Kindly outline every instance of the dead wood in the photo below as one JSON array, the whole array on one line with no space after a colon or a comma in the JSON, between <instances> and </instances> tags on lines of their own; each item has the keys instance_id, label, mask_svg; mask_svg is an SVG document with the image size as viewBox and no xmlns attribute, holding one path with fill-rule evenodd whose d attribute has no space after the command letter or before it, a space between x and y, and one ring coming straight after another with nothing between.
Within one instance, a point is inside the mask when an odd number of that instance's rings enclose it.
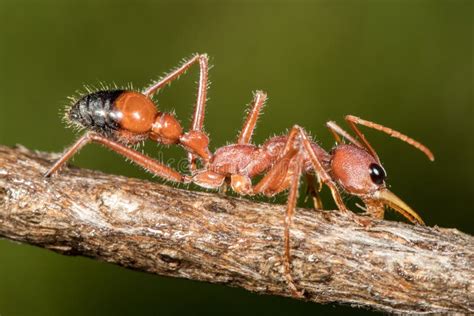
<instances>
[{"instance_id":1,"label":"dead wood","mask_svg":"<svg viewBox=\"0 0 474 316\"><path fill-rule=\"evenodd\" d=\"M42 177L55 155L30 151L24 148L11 148L0 146L0 236L53 250L66 255L81 255L152 273L241 287L262 294L289 296L290 292L283 276L283 224L284 206L233 198L212 194L179 189L155 183L82 169L68 168L50 180ZM306 292L307 300L322 303L334 302L366 307L387 312L412 313L474 313L474 238L455 229L416 226L392 221L373 221L372 227L364 228L337 212L324 212L298 208L292 228L292 273L298 286Z\"/></svg>"}]
</instances>

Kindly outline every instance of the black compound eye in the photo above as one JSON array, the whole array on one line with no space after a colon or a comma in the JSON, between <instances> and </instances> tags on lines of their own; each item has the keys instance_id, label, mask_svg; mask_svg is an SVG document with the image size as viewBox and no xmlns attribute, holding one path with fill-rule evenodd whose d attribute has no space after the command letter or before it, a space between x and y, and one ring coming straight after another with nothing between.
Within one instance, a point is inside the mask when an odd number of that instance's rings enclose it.
<instances>
[{"instance_id":1,"label":"black compound eye","mask_svg":"<svg viewBox=\"0 0 474 316\"><path fill-rule=\"evenodd\" d=\"M372 180L375 184L379 185L383 184L384 181L386 177L386 174L384 170L380 165L373 163L369 166L370 172L370 176Z\"/></svg>"}]
</instances>

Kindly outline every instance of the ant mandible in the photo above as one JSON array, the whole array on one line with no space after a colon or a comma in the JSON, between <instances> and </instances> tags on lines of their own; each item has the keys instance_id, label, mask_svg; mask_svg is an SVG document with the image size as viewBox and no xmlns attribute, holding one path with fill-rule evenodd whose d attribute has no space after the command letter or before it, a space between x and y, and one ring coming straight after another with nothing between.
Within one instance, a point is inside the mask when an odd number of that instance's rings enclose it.
<instances>
[{"instance_id":1,"label":"ant mandible","mask_svg":"<svg viewBox=\"0 0 474 316\"><path fill-rule=\"evenodd\" d=\"M208 150L209 139L203 131L204 114L206 99L208 71L208 56L197 54L160 80L141 92L125 90L107 90L91 93L80 98L66 112L70 122L88 130L44 175L48 177L54 173L81 148L89 142L99 143L124 156L160 178L180 183L194 183L204 188L219 189L230 183L231 188L240 195L253 195L262 194L270 197L289 189L284 228L284 275L294 296L303 296L294 283L291 273L290 240L290 227L298 196L299 181L302 175L306 176L316 209L322 209L322 204L318 194L323 184L328 186L339 210L349 215L361 224L365 223L350 213L343 201L340 191L359 197L364 203L366 214L380 219L384 217L385 206L391 207L413 223L424 224L420 216L399 198L387 189L385 182L386 174L378 156L357 125L361 125L378 130L403 141L422 151L433 162L434 157L430 150L419 142L390 128L348 114L345 119L358 138L353 137L334 122L330 121L326 125L336 139L336 144L329 153L311 139L303 128L295 124L287 135L272 137L259 146L252 144L251 139L260 113L268 96L262 91L256 92L248 114L236 143L218 148L213 154ZM184 133L180 124L172 114L159 112L150 97L158 90L180 76L194 63L199 63L200 73L197 98L191 130ZM146 140L150 139L163 144L177 144L183 147L188 153L190 175L185 175L127 146ZM253 186L252 178L260 175L264 177ZM196 157L202 162L202 167L197 168ZM348 145L342 142L341 136L348 140Z\"/></svg>"}]
</instances>

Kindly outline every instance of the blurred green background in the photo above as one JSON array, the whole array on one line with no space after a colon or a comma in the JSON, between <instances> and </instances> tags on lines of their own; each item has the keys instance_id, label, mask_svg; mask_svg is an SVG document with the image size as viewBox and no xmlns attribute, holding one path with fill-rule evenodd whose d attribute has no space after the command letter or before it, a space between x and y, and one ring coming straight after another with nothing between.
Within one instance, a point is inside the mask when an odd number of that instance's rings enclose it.
<instances>
[{"instance_id":1,"label":"blurred green background","mask_svg":"<svg viewBox=\"0 0 474 316\"><path fill-rule=\"evenodd\" d=\"M366 130L388 173L391 189L416 210L429 225L454 227L473 235L474 130L473 125L473 1L254 1L120 1L0 0L0 143L10 145L19 143L34 149L59 152L77 137L64 127L58 114L73 93L85 84L112 83L123 85L132 82L138 89L145 86L194 52L208 52L213 63L205 128L212 138L212 149L234 140L252 91L263 88L271 97L259 124L255 140L258 144L275 133L283 133L296 122L305 127L328 149L334 144L323 123L329 120L342 121L343 115L352 114L398 129L425 143L437 156L432 164L419 152L400 142L380 133ZM256 295L242 290L184 280L165 278L132 271L87 259L61 256L49 251L0 240L0 316L29 315L186 314L190 315L235 314L286 315L290 313L363 313L367 312L346 307L304 303L282 298ZM158 95L161 110L174 110L185 126L189 126L196 90L197 68ZM88 146L74 159L76 165L134 177L152 178L137 168L99 146ZM185 156L183 151L175 148L167 149L151 144L146 147L150 154L177 159ZM330 199L326 197L328 208L332 207Z\"/></svg>"}]
</instances>

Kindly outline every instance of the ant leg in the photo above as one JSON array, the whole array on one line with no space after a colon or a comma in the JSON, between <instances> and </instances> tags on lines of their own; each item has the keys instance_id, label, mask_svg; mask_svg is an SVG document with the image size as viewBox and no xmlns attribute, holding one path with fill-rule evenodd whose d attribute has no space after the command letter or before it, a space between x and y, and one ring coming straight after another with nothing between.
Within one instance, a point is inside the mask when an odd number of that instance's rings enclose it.
<instances>
[{"instance_id":1,"label":"ant leg","mask_svg":"<svg viewBox=\"0 0 474 316\"><path fill-rule=\"evenodd\" d=\"M301 139L302 145L307 153L309 157L310 161L314 168L316 173L324 184L328 186L330 190L334 200L340 211L342 211L345 213L349 213L349 211L345 205L337 187L335 183L327 172L322 165L317 156L312 146L312 143L309 139L305 131L299 126L294 126L293 129L296 129Z\"/></svg>"},{"instance_id":2,"label":"ant leg","mask_svg":"<svg viewBox=\"0 0 474 316\"><path fill-rule=\"evenodd\" d=\"M206 97L205 97L207 85L208 60L208 56L205 54L197 54L188 60L185 60L181 65L167 74L161 79L158 82L154 83L149 87L145 89L142 93L146 96L151 98L156 92L173 81L179 78L183 74L195 63L199 60L201 70L200 75L199 85L198 92L198 103L200 98L205 102ZM201 95L204 93L204 96Z\"/></svg>"},{"instance_id":3,"label":"ant leg","mask_svg":"<svg viewBox=\"0 0 474 316\"><path fill-rule=\"evenodd\" d=\"M343 129L336 123L332 121L330 121L326 123L326 125L336 140L337 145L338 144L343 142L339 136L340 135L348 140L355 145L359 147L364 148L363 145Z\"/></svg>"},{"instance_id":4,"label":"ant leg","mask_svg":"<svg viewBox=\"0 0 474 316\"><path fill-rule=\"evenodd\" d=\"M215 172L211 170L204 169L204 170L198 172L192 176L192 182L204 188L211 189L219 189L225 184L226 176Z\"/></svg>"},{"instance_id":5,"label":"ant leg","mask_svg":"<svg viewBox=\"0 0 474 316\"><path fill-rule=\"evenodd\" d=\"M320 178L322 182L328 186L330 190L334 200L340 211L341 211L347 216L348 216L359 225L366 227L370 226L370 221L367 221L360 218L355 214L349 211L345 205L340 194L335 182L331 178L329 174L325 171L314 150L313 144L309 139L305 131L301 127L297 126L296 127L298 130L301 141L304 148L317 174Z\"/></svg>"},{"instance_id":6,"label":"ant leg","mask_svg":"<svg viewBox=\"0 0 474 316\"><path fill-rule=\"evenodd\" d=\"M85 146L86 144L90 142L89 138L88 137L88 132L81 137L69 148L66 151L54 164L44 175L44 177L49 177L53 174L57 172L68 160L72 158L72 156Z\"/></svg>"},{"instance_id":7,"label":"ant leg","mask_svg":"<svg viewBox=\"0 0 474 316\"><path fill-rule=\"evenodd\" d=\"M296 138L301 134L300 130L302 130L300 126L295 125L290 131L287 137L286 143L282 153L273 166L253 189L256 194L262 193L268 196L271 196L284 190L289 187L289 182L287 178L288 170L290 168L290 164L295 155L301 150L300 139ZM320 168L319 169L315 167L315 176L320 184L319 191L321 188L321 182L326 183L331 179L318 160Z\"/></svg>"},{"instance_id":8,"label":"ant leg","mask_svg":"<svg viewBox=\"0 0 474 316\"><path fill-rule=\"evenodd\" d=\"M245 122L243 126L237 141L238 144L248 144L250 143L259 115L267 99L267 94L262 91L256 91L249 111Z\"/></svg>"},{"instance_id":9,"label":"ant leg","mask_svg":"<svg viewBox=\"0 0 474 316\"><path fill-rule=\"evenodd\" d=\"M321 210L323 209L323 204L321 198L319 194L322 188L322 182L317 179L317 176L310 174L306 174L307 185L308 187L307 188L306 197L311 196L313 200L313 204L316 209ZM316 182L317 184L317 189L316 186Z\"/></svg>"},{"instance_id":10,"label":"ant leg","mask_svg":"<svg viewBox=\"0 0 474 316\"><path fill-rule=\"evenodd\" d=\"M281 161L277 162L255 187L255 190L262 193L268 192L268 188L274 189L276 188L275 192L280 192L285 189L281 183L281 171L286 169L282 169L285 165L285 160L287 169L292 157L291 155L292 147L294 152L296 137L299 136L301 144L306 151L317 176L321 181L329 187L333 198L339 210L347 214L351 214L345 205L336 185L319 160L313 147L314 143L311 142L303 129L299 126L295 125L290 131ZM279 182L275 180L280 180Z\"/></svg>"},{"instance_id":11,"label":"ant leg","mask_svg":"<svg viewBox=\"0 0 474 316\"><path fill-rule=\"evenodd\" d=\"M253 189L254 194L262 193L270 196L283 191L289 187L290 191L288 199L287 212L285 219L285 232L284 236L285 248L285 275L290 287L295 295L301 296L296 287L291 277L290 234L291 218L294 212L296 205L299 184L299 180L303 171L303 151L307 152L314 169L317 177L330 188L333 197L339 209L348 214L350 213L344 204L335 184L320 162L311 143L303 129L298 126L294 126L290 131L284 148L282 154L273 166Z\"/></svg>"},{"instance_id":12,"label":"ant leg","mask_svg":"<svg viewBox=\"0 0 474 316\"><path fill-rule=\"evenodd\" d=\"M375 158L379 161L378 157L373 148L367 140L363 134L356 125L357 124L381 131L395 138L397 138L409 144L423 152L432 162L434 160L434 156L432 152L425 146L419 142L397 131L387 127L370 121L364 120L358 117L350 115L346 115L345 119L357 135L360 138L364 145Z\"/></svg>"},{"instance_id":13,"label":"ant leg","mask_svg":"<svg viewBox=\"0 0 474 316\"><path fill-rule=\"evenodd\" d=\"M283 153L274 165L253 189L253 194L261 193L270 196L280 192L286 189L290 186L290 190L287 202L287 209L284 222L284 273L286 279L289 287L295 297L303 297L303 292L298 291L291 274L290 236L290 229L292 218L296 205L298 194L299 183L302 172L303 164L302 160L301 149L295 149L297 130L293 128L289 133Z\"/></svg>"},{"instance_id":14,"label":"ant leg","mask_svg":"<svg viewBox=\"0 0 474 316\"><path fill-rule=\"evenodd\" d=\"M254 186L253 191L254 194L258 194L261 193L267 196L272 196L281 192L287 189L289 185L288 177L288 170L289 170L291 161L298 152L297 150L293 150L280 157L272 167L258 183Z\"/></svg>"},{"instance_id":15,"label":"ant leg","mask_svg":"<svg viewBox=\"0 0 474 316\"><path fill-rule=\"evenodd\" d=\"M192 131L204 134L202 135L192 135L197 137L202 136L207 139L207 135L202 132L205 113L205 106L207 98L208 76L208 56L205 54L197 54L190 59L186 61L179 67L168 74L161 80L144 90L143 94L150 97L164 86L179 78L179 76L185 73L194 63L199 62L200 70L197 99L195 104L192 125ZM193 153L188 153L189 168L192 173L196 170L196 165L195 163L196 157Z\"/></svg>"},{"instance_id":16,"label":"ant leg","mask_svg":"<svg viewBox=\"0 0 474 316\"><path fill-rule=\"evenodd\" d=\"M290 229L292 222L292 218L295 210L298 197L299 186L300 178L302 174L303 160L302 152L298 152L300 153L296 157L296 161L294 169L291 176L291 186L290 186L287 204L287 207L284 225L284 234L285 256L284 265L285 271L285 275L294 295L301 297L303 297L304 291L298 291L295 285L291 274L291 270L290 241Z\"/></svg>"},{"instance_id":17,"label":"ant leg","mask_svg":"<svg viewBox=\"0 0 474 316\"><path fill-rule=\"evenodd\" d=\"M284 274L292 294L296 297L303 297L303 292L298 290L291 274L290 234L290 229L295 208L298 196L299 183L302 172L303 165L301 151L299 150L292 150L281 157L253 189L253 194L261 193L270 196L280 192L286 189L290 186L289 196L288 196L286 213L284 221L284 254L283 258L284 270ZM294 138L290 141L294 143Z\"/></svg>"},{"instance_id":18,"label":"ant leg","mask_svg":"<svg viewBox=\"0 0 474 316\"><path fill-rule=\"evenodd\" d=\"M203 131L203 127L205 112L205 106L207 99L208 77L208 56L204 54L199 56L200 74L198 88L198 92L197 99L193 116L192 127L192 131L196 131L203 134L202 136L206 139L208 139L206 134ZM196 169L196 157L193 153L188 153L188 159L190 172L193 173Z\"/></svg>"},{"instance_id":19,"label":"ant leg","mask_svg":"<svg viewBox=\"0 0 474 316\"><path fill-rule=\"evenodd\" d=\"M153 174L167 180L175 182L188 182L189 179L173 169L164 165L153 159L120 143L111 140L93 132L89 132L84 135L70 148L66 152L45 174L44 177L49 177L54 173L65 163L79 150L87 144L91 142L95 142L101 144L134 162Z\"/></svg>"},{"instance_id":20,"label":"ant leg","mask_svg":"<svg viewBox=\"0 0 474 316\"><path fill-rule=\"evenodd\" d=\"M251 179L248 176L244 175L237 174L233 174L230 178L230 183L232 190L240 195L254 195Z\"/></svg>"},{"instance_id":21,"label":"ant leg","mask_svg":"<svg viewBox=\"0 0 474 316\"><path fill-rule=\"evenodd\" d=\"M289 184L287 177L290 164L297 153L298 153L299 149L295 147L297 134L297 130L293 127L289 132L285 147L282 152L282 153L270 170L265 175L255 186L253 190L255 194L261 193L267 196L271 196L283 191L288 188Z\"/></svg>"}]
</instances>

